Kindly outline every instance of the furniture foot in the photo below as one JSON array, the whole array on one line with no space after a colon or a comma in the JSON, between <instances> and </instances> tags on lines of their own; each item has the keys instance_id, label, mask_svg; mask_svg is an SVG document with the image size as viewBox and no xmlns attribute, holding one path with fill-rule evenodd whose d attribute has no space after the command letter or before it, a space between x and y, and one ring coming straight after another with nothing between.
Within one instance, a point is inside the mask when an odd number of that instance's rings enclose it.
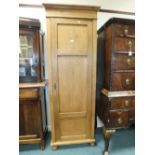
<instances>
[{"instance_id":1,"label":"furniture foot","mask_svg":"<svg viewBox=\"0 0 155 155\"><path fill-rule=\"evenodd\" d=\"M56 150L57 148L57 146L52 146L52 150Z\"/></svg>"},{"instance_id":2,"label":"furniture foot","mask_svg":"<svg viewBox=\"0 0 155 155\"><path fill-rule=\"evenodd\" d=\"M109 152L108 151L104 151L103 154L104 155L109 155Z\"/></svg>"},{"instance_id":3,"label":"furniture foot","mask_svg":"<svg viewBox=\"0 0 155 155\"><path fill-rule=\"evenodd\" d=\"M44 150L45 148L45 142L43 140L40 145L41 150Z\"/></svg>"},{"instance_id":4,"label":"furniture foot","mask_svg":"<svg viewBox=\"0 0 155 155\"><path fill-rule=\"evenodd\" d=\"M104 129L103 132L104 139L105 141L105 145L104 154L102 155L108 155L109 143L110 138L116 130L110 130Z\"/></svg>"},{"instance_id":5,"label":"furniture foot","mask_svg":"<svg viewBox=\"0 0 155 155\"><path fill-rule=\"evenodd\" d=\"M96 142L93 142L89 144L92 146L96 146Z\"/></svg>"}]
</instances>

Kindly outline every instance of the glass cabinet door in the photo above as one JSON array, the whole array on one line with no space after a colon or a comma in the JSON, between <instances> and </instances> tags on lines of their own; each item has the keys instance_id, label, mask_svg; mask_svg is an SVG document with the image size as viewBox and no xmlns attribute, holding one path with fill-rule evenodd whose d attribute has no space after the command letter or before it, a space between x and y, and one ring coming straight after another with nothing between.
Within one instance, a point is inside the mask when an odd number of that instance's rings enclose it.
<instances>
[{"instance_id":1,"label":"glass cabinet door","mask_svg":"<svg viewBox=\"0 0 155 155\"><path fill-rule=\"evenodd\" d=\"M38 73L39 75L39 48L37 49L36 45L37 45L35 41L36 41L36 37L34 33L32 32L21 32L19 36L20 44L19 61L19 81L22 82L38 82L39 77Z\"/></svg>"}]
</instances>

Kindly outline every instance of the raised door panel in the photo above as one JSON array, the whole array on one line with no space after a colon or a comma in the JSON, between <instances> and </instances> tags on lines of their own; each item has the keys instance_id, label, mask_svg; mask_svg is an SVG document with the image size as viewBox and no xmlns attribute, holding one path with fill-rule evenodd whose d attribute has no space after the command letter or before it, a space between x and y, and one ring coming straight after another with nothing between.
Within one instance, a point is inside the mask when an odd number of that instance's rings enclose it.
<instances>
[{"instance_id":1,"label":"raised door panel","mask_svg":"<svg viewBox=\"0 0 155 155\"><path fill-rule=\"evenodd\" d=\"M79 50L77 51L82 50L87 50L88 44L88 36L86 35L88 35L87 31L88 33L87 25L75 25L63 24L59 24L57 28L58 28L58 49L61 50L74 50L72 51Z\"/></svg>"},{"instance_id":2,"label":"raised door panel","mask_svg":"<svg viewBox=\"0 0 155 155\"><path fill-rule=\"evenodd\" d=\"M56 89L54 89L55 95L53 95L53 101L56 101L53 105L55 113L54 115L55 129L56 140L60 141L67 140L74 140L86 138L90 137L91 127L92 93L92 88L91 90L92 84L92 46L92 24L90 20L70 19L52 19L53 27L51 32L55 37L53 41L52 53L53 63L53 70L55 74L53 78L53 85L56 85Z\"/></svg>"},{"instance_id":3,"label":"raised door panel","mask_svg":"<svg viewBox=\"0 0 155 155\"><path fill-rule=\"evenodd\" d=\"M87 130L86 118L84 117L78 117L80 116L75 117L71 116L73 117L66 118L62 118L60 121L60 140L63 140L61 141L66 140L64 141L69 140L75 140L88 138L86 133L88 129Z\"/></svg>"},{"instance_id":4,"label":"raised door panel","mask_svg":"<svg viewBox=\"0 0 155 155\"><path fill-rule=\"evenodd\" d=\"M74 56L69 56L61 57L62 56L58 57L58 75L59 85L58 89L59 95L59 111L60 113L75 112L85 112L88 100L88 95L86 90L87 90L89 84L88 81L88 61L86 56L78 56L80 57Z\"/></svg>"},{"instance_id":5,"label":"raised door panel","mask_svg":"<svg viewBox=\"0 0 155 155\"><path fill-rule=\"evenodd\" d=\"M39 130L38 129L40 128L40 124L39 120L40 121L38 117L39 113L38 108L38 101L36 100L20 100L19 103L20 101L19 108L19 113L20 117L19 122L20 120L19 124L19 128L20 128L19 134L20 136L27 135L33 135L40 136Z\"/></svg>"}]
</instances>

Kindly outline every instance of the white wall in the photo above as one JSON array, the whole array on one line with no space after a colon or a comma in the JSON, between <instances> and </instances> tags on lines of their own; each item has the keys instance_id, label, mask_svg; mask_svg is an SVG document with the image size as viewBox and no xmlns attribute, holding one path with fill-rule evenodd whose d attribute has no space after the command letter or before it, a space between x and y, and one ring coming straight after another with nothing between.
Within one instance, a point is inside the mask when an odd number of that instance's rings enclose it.
<instances>
[{"instance_id":1,"label":"white wall","mask_svg":"<svg viewBox=\"0 0 155 155\"><path fill-rule=\"evenodd\" d=\"M102 9L117 10L131 12L135 12L135 6L134 8L135 2L135 0L73 0L75 1L71 0L19 0L19 3L30 4L37 4L41 5L43 3L48 2L55 3L72 4L77 4L92 5L96 5L101 7ZM19 16L29 17L38 18L41 20L43 32L44 31L46 30L45 13L45 10L42 8L19 8ZM107 13L98 13L97 29L99 29L110 17L114 17L129 18L134 19L134 16L130 15L126 15Z\"/></svg>"},{"instance_id":2,"label":"white wall","mask_svg":"<svg viewBox=\"0 0 155 155\"><path fill-rule=\"evenodd\" d=\"M39 5L46 2L54 3L71 4L78 4L91 5L95 5L99 6L103 9L115 10L131 12L135 12L135 7L134 9L135 1L133 0L73 0L75 1L71 0L19 0L19 3L30 4L39 4ZM45 12L44 8L24 8L20 7L19 10L19 16L22 17L37 18L40 20L41 24L41 30L44 32L46 37L46 23ZM109 18L114 17L129 18L134 19L135 17L136 16L129 15L125 15L110 13L105 13L99 12L97 16L97 29L99 29ZM48 97L47 100L47 109L48 125L49 130L50 128L50 115ZM97 125L98 127L102 126L102 124L100 120L98 118ZM45 47L45 63L46 61L46 46ZM46 78L47 76L47 69L46 71ZM45 39L45 43L46 45L46 40ZM44 65L47 66L47 64Z\"/></svg>"}]
</instances>

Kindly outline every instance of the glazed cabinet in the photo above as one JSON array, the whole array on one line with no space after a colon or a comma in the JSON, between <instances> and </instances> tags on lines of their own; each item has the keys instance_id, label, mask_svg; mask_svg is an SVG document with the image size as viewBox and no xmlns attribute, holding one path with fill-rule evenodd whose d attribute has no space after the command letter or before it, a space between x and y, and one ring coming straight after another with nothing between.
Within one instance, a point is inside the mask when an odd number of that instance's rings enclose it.
<instances>
[{"instance_id":1,"label":"glazed cabinet","mask_svg":"<svg viewBox=\"0 0 155 155\"><path fill-rule=\"evenodd\" d=\"M45 87L46 83L44 80L44 71L43 52L42 47L43 37L40 33L40 22L36 19L20 18L19 21L19 40L20 44L19 51L19 143L22 144L40 144L42 150L43 148L44 150L44 139L46 131L46 118Z\"/></svg>"},{"instance_id":2,"label":"glazed cabinet","mask_svg":"<svg viewBox=\"0 0 155 155\"><path fill-rule=\"evenodd\" d=\"M99 7L89 6L65 5L48 4L44 4L46 11L47 29L48 51L48 67L49 95L51 111L51 119L52 137L51 146L55 148L60 145L87 143L94 144L95 140L94 133L95 109L96 67L96 13Z\"/></svg>"},{"instance_id":3,"label":"glazed cabinet","mask_svg":"<svg viewBox=\"0 0 155 155\"><path fill-rule=\"evenodd\" d=\"M97 80L97 91L98 95L97 102L97 113L100 118L104 124L104 132L103 130L105 141L105 155L108 154L109 140L112 135L117 129L124 128L128 127L134 124L135 116L135 21L130 19L110 18L98 31L98 53L98 57Z\"/></svg>"}]
</instances>

